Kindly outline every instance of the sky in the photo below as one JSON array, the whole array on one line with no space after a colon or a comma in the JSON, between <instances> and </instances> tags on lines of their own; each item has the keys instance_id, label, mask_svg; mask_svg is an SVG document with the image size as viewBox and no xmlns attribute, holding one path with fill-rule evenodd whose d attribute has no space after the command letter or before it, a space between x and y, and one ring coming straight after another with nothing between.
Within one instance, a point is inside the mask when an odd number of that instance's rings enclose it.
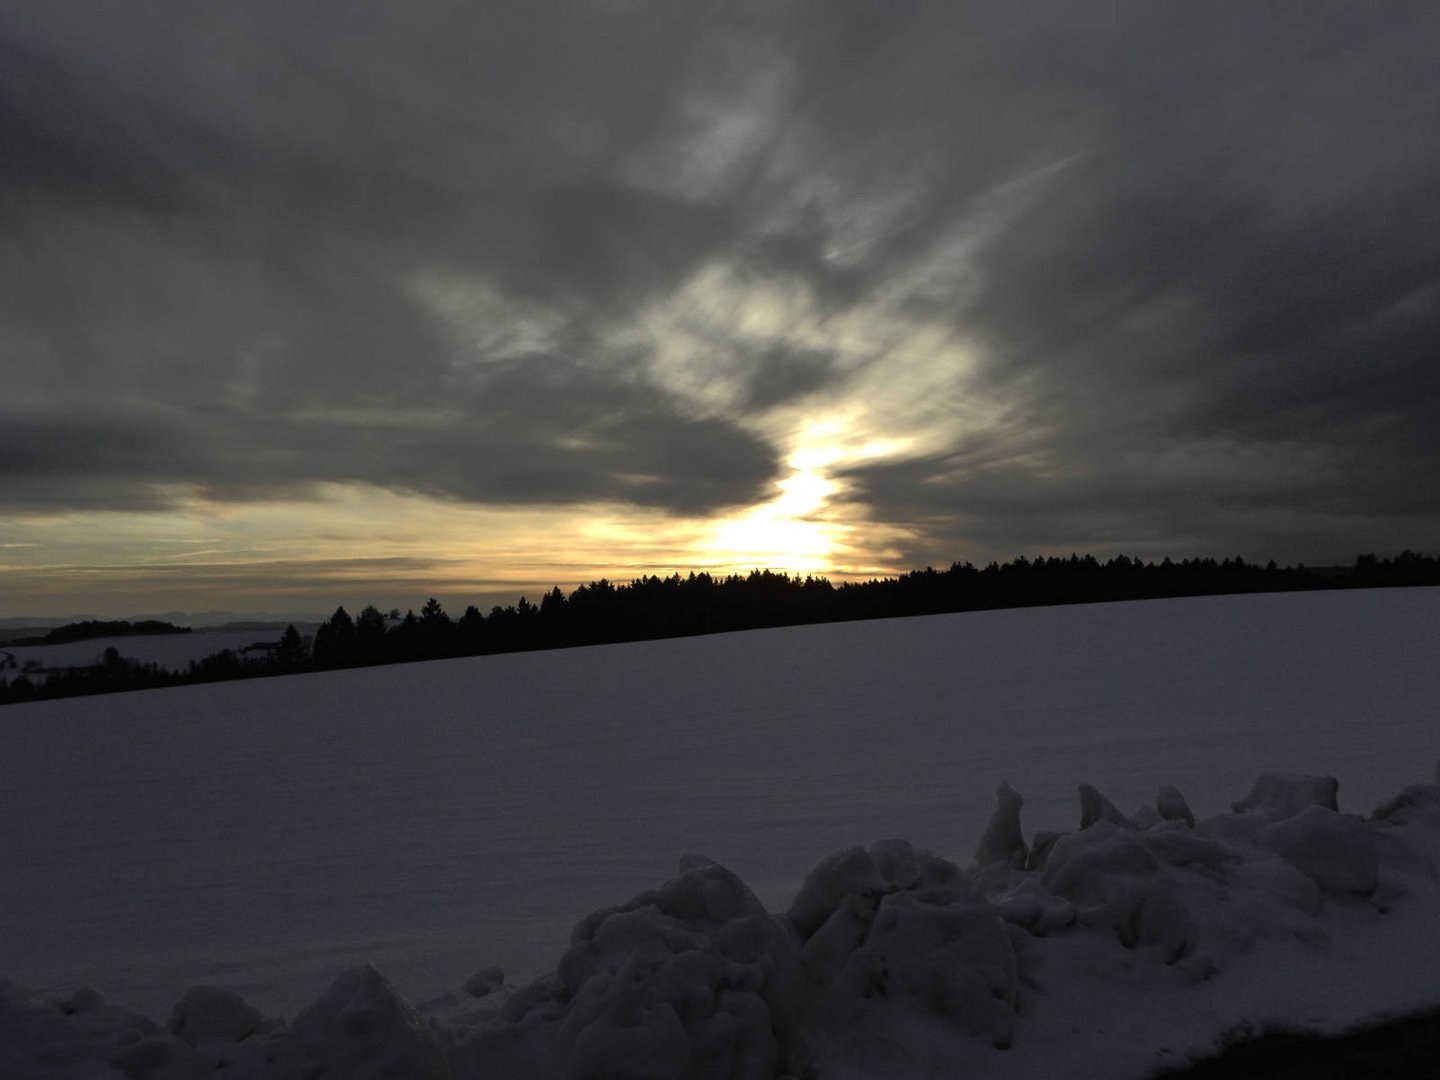
<instances>
[{"instance_id":1,"label":"sky","mask_svg":"<svg viewBox=\"0 0 1440 1080\"><path fill-rule=\"evenodd\" d=\"M336 605L492 604L604 577L765 567L844 580L1027 554L1211 555L1328 565L1367 551L1440 550L1440 350L1440 8L1430 3L695 3L278 2L12 0L0 12L0 616L223 610L329 611Z\"/></svg>"}]
</instances>

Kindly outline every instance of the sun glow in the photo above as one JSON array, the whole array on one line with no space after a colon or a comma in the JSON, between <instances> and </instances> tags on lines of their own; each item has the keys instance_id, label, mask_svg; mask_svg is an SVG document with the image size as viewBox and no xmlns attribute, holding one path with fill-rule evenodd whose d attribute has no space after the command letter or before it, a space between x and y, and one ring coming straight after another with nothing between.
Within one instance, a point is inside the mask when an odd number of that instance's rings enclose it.
<instances>
[{"instance_id":1,"label":"sun glow","mask_svg":"<svg viewBox=\"0 0 1440 1080\"><path fill-rule=\"evenodd\" d=\"M835 525L811 516L822 509L828 496L838 485L814 472L798 471L779 483L780 493L770 501L718 522L702 547L706 555L730 568L765 568L798 573L821 573L829 568L837 542Z\"/></svg>"},{"instance_id":2,"label":"sun glow","mask_svg":"<svg viewBox=\"0 0 1440 1080\"><path fill-rule=\"evenodd\" d=\"M844 500L846 485L833 474L840 467L902 450L905 440L856 439L854 417L839 415L806 423L795 437L793 448L786 458L788 474L776 484L777 493L768 501L717 521L699 546L704 557L719 569L763 568L801 574L831 574L853 558L853 535L864 523L852 520L855 508Z\"/></svg>"}]
</instances>

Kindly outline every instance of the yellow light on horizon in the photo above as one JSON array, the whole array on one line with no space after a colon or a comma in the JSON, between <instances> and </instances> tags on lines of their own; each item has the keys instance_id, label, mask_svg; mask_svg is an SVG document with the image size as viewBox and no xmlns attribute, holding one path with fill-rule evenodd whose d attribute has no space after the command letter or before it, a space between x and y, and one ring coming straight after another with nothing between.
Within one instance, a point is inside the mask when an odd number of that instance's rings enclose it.
<instances>
[{"instance_id":1,"label":"yellow light on horizon","mask_svg":"<svg viewBox=\"0 0 1440 1080\"><path fill-rule=\"evenodd\" d=\"M777 484L778 494L769 501L717 521L702 545L702 553L730 568L757 567L804 574L826 573L831 569L845 527L827 518L829 503L842 487L826 470L847 456L842 446L832 441L840 432L835 421L811 422L796 438L796 447L786 460L791 472Z\"/></svg>"}]
</instances>

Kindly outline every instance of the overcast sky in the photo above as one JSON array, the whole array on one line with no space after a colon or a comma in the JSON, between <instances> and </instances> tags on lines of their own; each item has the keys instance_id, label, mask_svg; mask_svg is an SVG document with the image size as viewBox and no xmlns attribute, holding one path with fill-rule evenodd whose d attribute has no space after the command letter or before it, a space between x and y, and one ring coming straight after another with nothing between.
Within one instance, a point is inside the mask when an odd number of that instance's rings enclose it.
<instances>
[{"instance_id":1,"label":"overcast sky","mask_svg":"<svg viewBox=\"0 0 1440 1080\"><path fill-rule=\"evenodd\" d=\"M218 608L328 611L336 602L417 605L434 592L453 604L652 571L769 566L841 577L1028 554L1231 555L1317 564L1440 543L1440 4L1296 3L575 3L17 0L0 12L0 616Z\"/></svg>"}]
</instances>

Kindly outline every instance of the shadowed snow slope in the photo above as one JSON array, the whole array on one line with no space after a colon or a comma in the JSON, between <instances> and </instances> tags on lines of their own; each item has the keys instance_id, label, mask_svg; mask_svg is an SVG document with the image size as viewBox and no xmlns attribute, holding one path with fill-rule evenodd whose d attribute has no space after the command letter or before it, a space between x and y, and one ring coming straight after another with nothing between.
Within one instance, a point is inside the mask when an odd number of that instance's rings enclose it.
<instances>
[{"instance_id":1,"label":"shadowed snow slope","mask_svg":"<svg viewBox=\"0 0 1440 1080\"><path fill-rule=\"evenodd\" d=\"M1435 982L1432 788L1421 788L1374 820L1357 818L1433 759L1440 591L1395 590L1169 601L943 616L415 665L8 707L0 717L0 973L39 990L3 996L11 1049L49 1040L114 1055L104 1040L122 1028L134 1059L186 1076L209 1001L231 1059L258 1071L331 1064L351 1076L353 1039L375 1039L413 1070L588 1074L640 1055L662 1075L811 1067L826 1075L922 1073L932 1048L942 1062L1022 1075L1064 1059L1068 1075L1144 1075L1244 1022L1336 1025L1440 1002ZM244 1005L201 996L173 1034L82 993L61 1011L43 1003L84 983L157 1017L193 982L235 990L268 1015L315 1001L288 1029L271 1022L234 1041ZM415 1015L410 1007L493 962L512 977L488 975ZM696 858L672 878L677 852L703 850L728 870ZM1088 1074L1073 1054L1103 1055ZM991 865L961 874L977 850ZM618 909L604 906L670 880ZM1344 780L1290 782L1285 772Z\"/></svg>"}]
</instances>

